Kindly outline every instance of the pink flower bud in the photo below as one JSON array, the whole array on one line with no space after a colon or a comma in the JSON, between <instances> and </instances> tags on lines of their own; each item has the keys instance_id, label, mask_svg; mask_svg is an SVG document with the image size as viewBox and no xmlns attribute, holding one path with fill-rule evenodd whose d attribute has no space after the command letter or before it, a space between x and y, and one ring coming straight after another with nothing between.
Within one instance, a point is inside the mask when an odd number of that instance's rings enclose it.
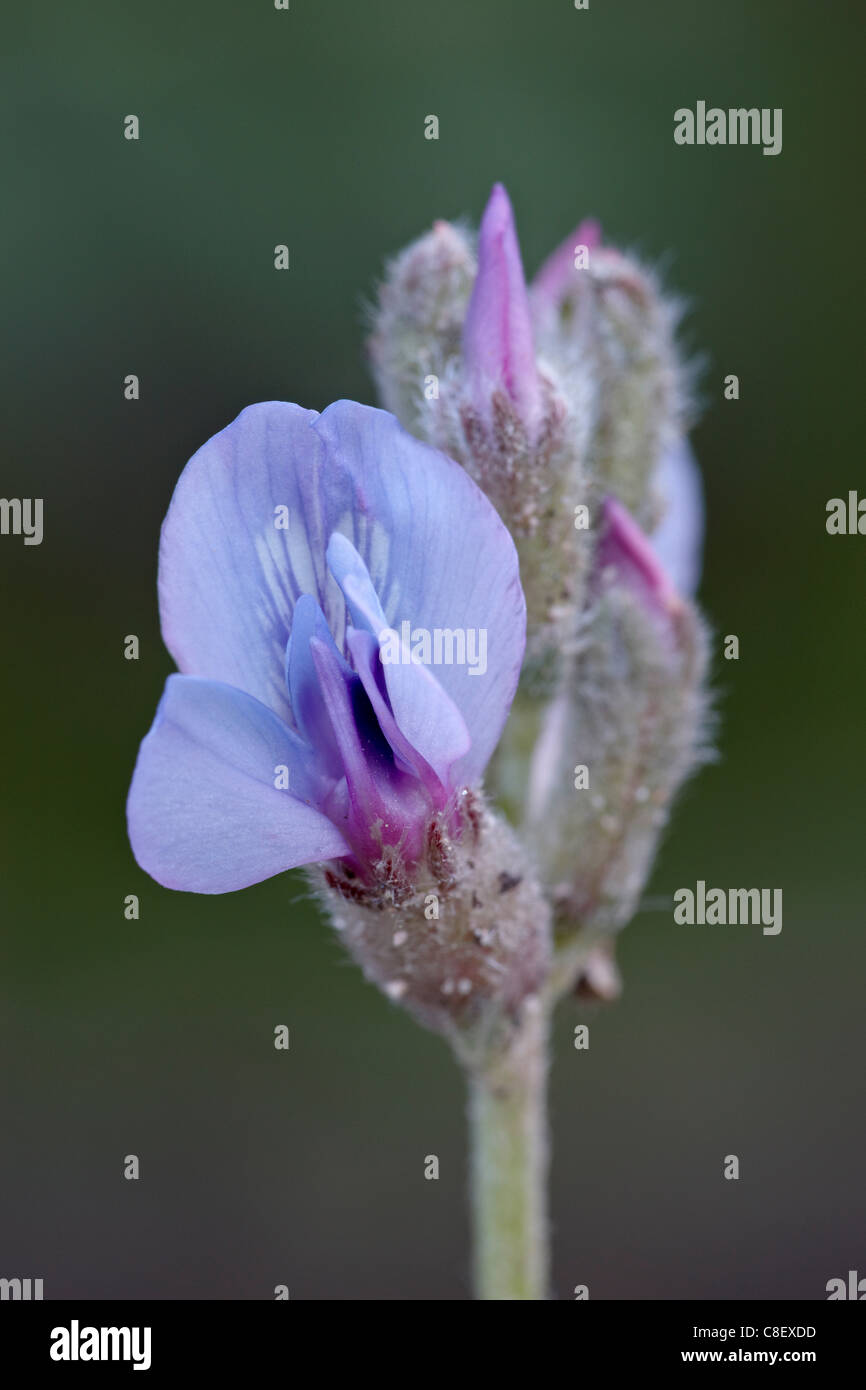
<instances>
[{"instance_id":1,"label":"pink flower bud","mask_svg":"<svg viewBox=\"0 0 866 1390\"><path fill-rule=\"evenodd\" d=\"M532 304L541 311L556 310L574 287L578 270L575 265L576 254L578 247L584 247L591 253L601 246L601 225L597 220L589 218L582 221L571 236L564 241L547 259L536 274L531 286Z\"/></svg>"},{"instance_id":2,"label":"pink flower bud","mask_svg":"<svg viewBox=\"0 0 866 1390\"><path fill-rule=\"evenodd\" d=\"M607 495L602 504L603 523L596 554L596 572L601 584L613 582L625 585L661 619L675 618L683 609L683 604L662 566L650 541L623 505L613 497Z\"/></svg>"},{"instance_id":3,"label":"pink flower bud","mask_svg":"<svg viewBox=\"0 0 866 1390\"><path fill-rule=\"evenodd\" d=\"M504 187L497 183L492 192L479 229L478 271L463 330L463 353L469 381L470 397L481 418L489 421L492 414L492 395L498 390L505 392L513 404L531 442L536 436L543 414L543 397L536 362L529 302L511 205Z\"/></svg>"}]
</instances>

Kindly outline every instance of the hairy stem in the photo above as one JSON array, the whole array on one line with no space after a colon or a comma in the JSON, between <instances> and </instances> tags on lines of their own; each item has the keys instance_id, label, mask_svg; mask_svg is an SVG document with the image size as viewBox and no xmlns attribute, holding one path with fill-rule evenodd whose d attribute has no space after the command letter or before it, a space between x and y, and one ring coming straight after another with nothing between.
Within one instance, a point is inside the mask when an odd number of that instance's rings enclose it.
<instances>
[{"instance_id":1,"label":"hairy stem","mask_svg":"<svg viewBox=\"0 0 866 1390\"><path fill-rule=\"evenodd\" d=\"M546 1097L548 1058L549 1010L535 996L525 1003L520 1028L503 1048L491 1051L483 1065L470 1072L470 1137L472 1156L472 1200L474 1227L476 1294L481 1300L544 1300L548 1294L548 1227L546 1205L548 1159Z\"/></svg>"}]
</instances>

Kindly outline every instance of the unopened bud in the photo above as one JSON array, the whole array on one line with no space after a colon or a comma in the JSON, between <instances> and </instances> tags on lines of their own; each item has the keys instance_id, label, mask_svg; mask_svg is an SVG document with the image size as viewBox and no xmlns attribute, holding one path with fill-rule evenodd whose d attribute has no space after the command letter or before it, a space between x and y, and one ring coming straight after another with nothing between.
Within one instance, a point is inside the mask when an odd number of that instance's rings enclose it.
<instances>
[{"instance_id":1,"label":"unopened bud","mask_svg":"<svg viewBox=\"0 0 866 1390\"><path fill-rule=\"evenodd\" d=\"M457 226L438 220L431 231L410 245L388 265L373 317L373 330L367 348L381 403L414 433L433 443L435 431L431 428L430 403L438 394L438 384L448 373L449 363L460 355L463 327L476 270L475 252L468 236ZM436 391L429 390L430 378L435 379Z\"/></svg>"},{"instance_id":2,"label":"unopened bud","mask_svg":"<svg viewBox=\"0 0 866 1390\"><path fill-rule=\"evenodd\" d=\"M505 188L495 185L480 225L478 248L478 270L463 329L463 354L467 388L466 401L488 433L496 429L494 399L504 394L530 447L535 443L544 411L543 395L536 360L529 302L512 210Z\"/></svg>"},{"instance_id":3,"label":"unopened bud","mask_svg":"<svg viewBox=\"0 0 866 1390\"><path fill-rule=\"evenodd\" d=\"M601 246L601 226L596 219L584 219L572 234L545 261L533 279L530 292L533 312L536 322L549 328L559 325L570 313L578 296L579 276L589 269L592 255Z\"/></svg>"},{"instance_id":4,"label":"unopened bud","mask_svg":"<svg viewBox=\"0 0 866 1390\"><path fill-rule=\"evenodd\" d=\"M536 352L532 314L511 206L505 189L495 186L482 219L478 245L478 269L462 332L462 355L447 378L437 412L432 413L433 442L463 464L494 505L514 537L521 559L521 577L527 604L528 639L526 671L531 677L555 662L558 646L580 606L589 551L586 534L574 525L575 510L586 503L587 492L581 462L587 444L590 408L578 412L565 398L555 371Z\"/></svg>"},{"instance_id":5,"label":"unopened bud","mask_svg":"<svg viewBox=\"0 0 866 1390\"><path fill-rule=\"evenodd\" d=\"M622 927L634 913L674 796L683 781L705 756L707 644L703 624L694 606L675 592L645 536L619 502L606 498L588 602L569 679L549 709L533 761L528 822L536 853L554 895L559 931L579 927L607 931ZM587 770L578 787L571 773L577 764Z\"/></svg>"},{"instance_id":6,"label":"unopened bud","mask_svg":"<svg viewBox=\"0 0 866 1390\"><path fill-rule=\"evenodd\" d=\"M543 327L542 347L554 362L577 351L596 384L597 415L587 467L597 491L617 495L646 529L653 530L661 509L653 484L663 453L685 429L688 397L687 376L680 363L674 341L680 308L664 297L654 276L614 249L598 247L589 255L587 267L567 276L553 264L532 289Z\"/></svg>"}]
</instances>

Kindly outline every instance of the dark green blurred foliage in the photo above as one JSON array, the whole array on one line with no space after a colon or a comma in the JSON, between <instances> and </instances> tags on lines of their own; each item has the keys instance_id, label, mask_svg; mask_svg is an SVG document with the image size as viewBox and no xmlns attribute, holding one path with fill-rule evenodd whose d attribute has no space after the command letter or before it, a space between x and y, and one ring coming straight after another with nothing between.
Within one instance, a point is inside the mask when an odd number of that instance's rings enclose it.
<instances>
[{"instance_id":1,"label":"dark green blurred foliage","mask_svg":"<svg viewBox=\"0 0 866 1390\"><path fill-rule=\"evenodd\" d=\"M710 3L519 0L294 0L286 13L267 3L99 4L22 6L3 47L3 495L45 498L45 542L36 548L2 536L4 795L2 1275L43 1276L46 1296L269 1298L280 1282L297 1298L463 1298L469 1294L462 1084L445 1049L365 986L291 875L222 899L170 894L144 878L127 849L122 809L130 771L171 664L160 643L155 592L157 530L184 460L249 402L278 397L320 408L338 396L373 399L362 356L363 308L386 256L441 216L478 218L495 178L510 188L528 271L588 212L600 216L610 241L640 250L688 300L687 345L702 356L703 419L694 437L705 474L709 516L704 601L717 633L721 761L688 789L655 871L654 896L688 884L783 887L784 930L676 927L666 911L646 911L622 939L623 1002L590 1017L590 1051L570 1046L579 1006L561 1011L552 1095L556 1280L560 1298L583 1281L594 1298L823 1297L826 1280L863 1262L862 971L863 583L866 539L825 535L825 501L862 484L860 361L863 309L857 5L771 0ZM784 152L675 147L672 112L694 102L784 108ZM740 662L720 660L725 633L740 635ZM141 1180L122 1180L125 1154L140 1155ZM274 272L275 244L290 246L291 271ZM140 375L141 400L123 400L123 377ZM721 398L726 373L740 376L740 401ZM123 660L125 634L140 635L140 661ZM740 1182L722 1180L727 1153L740 1156ZM126 113L141 119L139 142L122 139ZM287 1054L271 1045L277 1023L292 1029ZM124 920L126 894L140 894L141 920ZM424 1156L439 1155L441 1180L424 1181ZM423 140L426 114L440 116L440 141Z\"/></svg>"}]
</instances>

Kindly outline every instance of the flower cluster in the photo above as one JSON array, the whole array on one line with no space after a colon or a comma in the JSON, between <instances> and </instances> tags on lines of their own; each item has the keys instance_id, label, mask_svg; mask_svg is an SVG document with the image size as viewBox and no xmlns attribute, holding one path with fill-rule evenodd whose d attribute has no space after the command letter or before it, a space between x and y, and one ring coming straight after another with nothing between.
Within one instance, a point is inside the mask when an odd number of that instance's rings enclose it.
<instances>
[{"instance_id":1,"label":"flower cluster","mask_svg":"<svg viewBox=\"0 0 866 1390\"><path fill-rule=\"evenodd\" d=\"M393 262L381 290L369 349L385 411L341 400L321 414L281 402L252 406L197 452L178 482L160 537L159 596L163 638L177 665L138 757L128 802L129 837L139 865L169 889L226 893L302 865L366 975L472 1058L515 1021L551 978L555 937L583 935L583 979L603 977L599 942L631 916L673 795L700 755L706 640L689 595L697 579L701 521L700 490L683 431L686 394L673 343L675 315L648 274L602 244L597 224L584 222L526 286L508 195L496 187L477 238L442 221ZM484 773L517 813L521 837L487 797ZM463 660L468 637L483 634L484 664ZM515 705L494 767L488 767Z\"/></svg>"},{"instance_id":2,"label":"flower cluster","mask_svg":"<svg viewBox=\"0 0 866 1390\"><path fill-rule=\"evenodd\" d=\"M603 242L598 223L585 219L526 284L511 205L503 187L495 186L477 234L441 221L389 265L373 319L368 351L381 398L417 434L458 460L491 499L516 540L528 610L528 644L520 692L489 780L520 820L543 878L559 936L581 932L581 941L622 926L635 911L673 796L705 754L707 642L702 620L690 599L699 577L703 519L700 480L686 440L689 371L680 362L674 339L679 309L662 294L654 274Z\"/></svg>"},{"instance_id":3,"label":"flower cluster","mask_svg":"<svg viewBox=\"0 0 866 1390\"><path fill-rule=\"evenodd\" d=\"M674 341L677 309L660 294L653 275L602 243L598 223L586 220L547 260L527 287L511 207L504 188L495 186L475 242L466 230L441 222L392 261L381 290L368 349L381 400L414 432L462 463L494 503L517 541L528 607L530 670L570 637L583 602L593 549L585 521L608 493L618 498L653 537L676 585L690 593L697 580L701 533L699 484L685 441L689 375L679 364Z\"/></svg>"}]
</instances>

